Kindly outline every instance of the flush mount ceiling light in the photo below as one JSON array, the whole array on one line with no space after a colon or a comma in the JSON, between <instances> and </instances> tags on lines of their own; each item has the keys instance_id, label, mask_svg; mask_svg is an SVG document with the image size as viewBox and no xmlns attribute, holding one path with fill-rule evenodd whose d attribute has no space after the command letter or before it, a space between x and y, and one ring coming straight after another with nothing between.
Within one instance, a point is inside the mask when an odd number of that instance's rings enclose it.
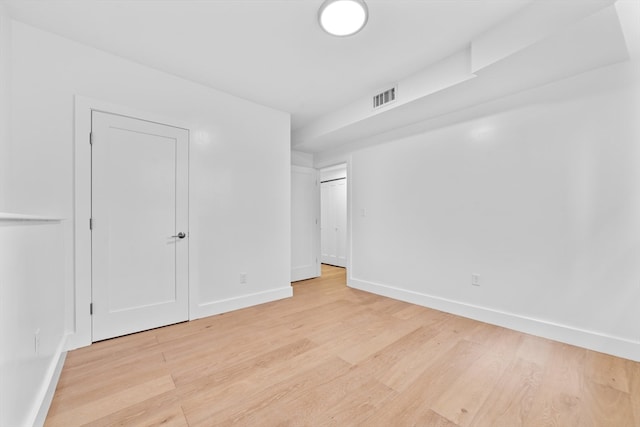
<instances>
[{"instance_id":1,"label":"flush mount ceiling light","mask_svg":"<svg viewBox=\"0 0 640 427\"><path fill-rule=\"evenodd\" d=\"M318 18L321 27L328 33L335 36L349 36L358 32L364 27L367 22L368 16L368 8L363 0L325 0L319 10Z\"/></svg>"}]
</instances>

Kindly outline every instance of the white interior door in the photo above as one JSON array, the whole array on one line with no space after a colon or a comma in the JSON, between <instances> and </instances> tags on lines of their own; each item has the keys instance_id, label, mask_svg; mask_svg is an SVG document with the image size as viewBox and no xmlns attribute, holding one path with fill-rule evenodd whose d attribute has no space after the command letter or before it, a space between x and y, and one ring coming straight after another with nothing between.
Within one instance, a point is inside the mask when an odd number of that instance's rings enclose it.
<instances>
[{"instance_id":1,"label":"white interior door","mask_svg":"<svg viewBox=\"0 0 640 427\"><path fill-rule=\"evenodd\" d=\"M335 265L336 261L336 245L337 241L335 237L335 225L334 194L333 190L334 186L333 182L323 182L321 185L321 259L322 263Z\"/></svg>"},{"instance_id":2,"label":"white interior door","mask_svg":"<svg viewBox=\"0 0 640 427\"><path fill-rule=\"evenodd\" d=\"M118 115L93 111L92 119L92 340L96 341L187 320L188 316L188 130Z\"/></svg>"},{"instance_id":3,"label":"white interior door","mask_svg":"<svg viewBox=\"0 0 640 427\"><path fill-rule=\"evenodd\" d=\"M292 166L291 187L291 234L292 238L291 253L291 278L292 282L320 276L319 247L319 211L320 199L318 181L318 173L316 169L296 166Z\"/></svg>"},{"instance_id":4,"label":"white interior door","mask_svg":"<svg viewBox=\"0 0 640 427\"><path fill-rule=\"evenodd\" d=\"M321 257L322 263L329 264L342 267L346 267L346 257L347 237L346 233L347 213L347 187L345 178L341 178L321 183Z\"/></svg>"},{"instance_id":5,"label":"white interior door","mask_svg":"<svg viewBox=\"0 0 640 427\"><path fill-rule=\"evenodd\" d=\"M342 267L346 267L347 233L347 179L336 181L336 185L334 188L335 224L336 234L336 265Z\"/></svg>"}]
</instances>

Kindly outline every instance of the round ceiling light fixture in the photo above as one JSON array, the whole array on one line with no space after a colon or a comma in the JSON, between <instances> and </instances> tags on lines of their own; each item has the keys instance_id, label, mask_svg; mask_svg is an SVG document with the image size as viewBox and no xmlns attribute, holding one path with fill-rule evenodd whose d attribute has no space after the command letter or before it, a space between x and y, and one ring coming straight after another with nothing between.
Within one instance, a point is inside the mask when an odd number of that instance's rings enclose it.
<instances>
[{"instance_id":1,"label":"round ceiling light fixture","mask_svg":"<svg viewBox=\"0 0 640 427\"><path fill-rule=\"evenodd\" d=\"M325 0L319 10L318 18L321 27L329 34L340 37L353 35L360 31L365 25L368 19L368 8L363 0Z\"/></svg>"}]
</instances>

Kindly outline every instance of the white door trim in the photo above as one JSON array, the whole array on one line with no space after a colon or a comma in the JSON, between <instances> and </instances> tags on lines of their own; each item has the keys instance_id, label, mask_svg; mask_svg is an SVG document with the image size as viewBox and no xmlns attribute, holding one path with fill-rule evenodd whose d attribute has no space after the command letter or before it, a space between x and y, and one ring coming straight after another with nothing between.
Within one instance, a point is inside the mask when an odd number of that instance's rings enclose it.
<instances>
[{"instance_id":1,"label":"white door trim","mask_svg":"<svg viewBox=\"0 0 640 427\"><path fill-rule=\"evenodd\" d=\"M352 280L352 234L352 215L354 215L352 207L353 196L352 187L353 178L352 169L352 154L347 154L343 153L329 159L316 161L314 163L314 167L319 170L326 169L344 164L346 164L347 190L347 213L346 234L347 238L346 245L346 276L347 284L349 287Z\"/></svg>"},{"instance_id":2,"label":"white door trim","mask_svg":"<svg viewBox=\"0 0 640 427\"><path fill-rule=\"evenodd\" d=\"M91 322L89 307L91 300L91 236L89 228L89 220L91 212L91 153L89 141L89 136L91 129L91 111L93 110L122 115L181 128L189 132L193 127L189 124L182 121L152 113L91 98L75 95L74 152L74 219L74 297L73 314L74 322L67 340L65 351L90 345L92 341ZM189 302L195 301L194 295L195 287L189 286ZM191 303L189 309L191 318Z\"/></svg>"}]
</instances>

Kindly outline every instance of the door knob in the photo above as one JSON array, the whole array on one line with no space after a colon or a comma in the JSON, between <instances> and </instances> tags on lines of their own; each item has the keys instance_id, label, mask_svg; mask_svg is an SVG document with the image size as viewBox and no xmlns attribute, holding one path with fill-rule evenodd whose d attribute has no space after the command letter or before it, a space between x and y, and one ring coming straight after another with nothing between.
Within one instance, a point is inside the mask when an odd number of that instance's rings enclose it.
<instances>
[{"instance_id":1,"label":"door knob","mask_svg":"<svg viewBox=\"0 0 640 427\"><path fill-rule=\"evenodd\" d=\"M172 237L176 237L182 239L186 237L186 234L184 232L180 232L176 235L170 236Z\"/></svg>"}]
</instances>

